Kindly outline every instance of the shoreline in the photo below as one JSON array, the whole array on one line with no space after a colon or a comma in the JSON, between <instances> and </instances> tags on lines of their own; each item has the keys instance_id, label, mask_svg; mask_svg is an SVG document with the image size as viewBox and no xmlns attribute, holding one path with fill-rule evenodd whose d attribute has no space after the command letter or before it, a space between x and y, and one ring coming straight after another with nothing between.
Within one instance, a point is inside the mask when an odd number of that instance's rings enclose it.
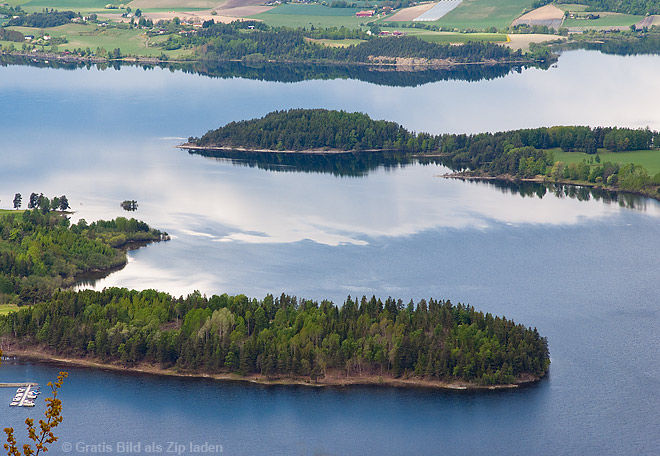
<instances>
[{"instance_id":1,"label":"shoreline","mask_svg":"<svg viewBox=\"0 0 660 456\"><path fill-rule=\"evenodd\" d=\"M450 59L436 60L418 57L414 58L372 56L372 60L367 62L352 61L316 60L309 60L269 59L254 61L247 59L230 59L212 60L201 58L163 59L159 57L134 55L117 58L112 58L48 52L5 51L4 49L0 51L0 56L9 56L26 58L48 64L52 61L67 63L96 64L109 64L116 63L162 65L191 64L228 63L294 65L315 65L368 67L381 68L394 68L412 71L438 70L466 66L527 65L539 64L537 60L524 58L507 60L500 60L486 59L476 62L457 62Z\"/></svg>"},{"instance_id":2,"label":"shoreline","mask_svg":"<svg viewBox=\"0 0 660 456\"><path fill-rule=\"evenodd\" d=\"M380 386L402 388L418 388L455 391L481 391L508 390L531 385L538 382L542 378L527 374L515 383L498 385L481 385L465 382L446 382L421 378L398 378L374 375L348 377L338 376L333 373L315 382L306 377L288 377L268 378L260 374L254 374L246 376L233 373L217 373L181 372L143 363L132 367L128 367L112 363L105 363L95 359L87 359L56 356L35 348L17 348L11 346L3 350L6 357L15 357L39 362L93 369L108 370L133 374L143 374L169 377L210 379L215 381L247 383L264 386L303 386L315 388L365 386Z\"/></svg>"},{"instance_id":3,"label":"shoreline","mask_svg":"<svg viewBox=\"0 0 660 456\"><path fill-rule=\"evenodd\" d=\"M236 152L255 153L289 154L322 155L337 155L346 154L369 153L392 152L398 152L394 149L368 149L362 150L318 149L296 150L284 150L262 149L240 147L218 146L198 146L191 143L183 143L185 144L176 145L175 147L180 149L194 151Z\"/></svg>"}]
</instances>

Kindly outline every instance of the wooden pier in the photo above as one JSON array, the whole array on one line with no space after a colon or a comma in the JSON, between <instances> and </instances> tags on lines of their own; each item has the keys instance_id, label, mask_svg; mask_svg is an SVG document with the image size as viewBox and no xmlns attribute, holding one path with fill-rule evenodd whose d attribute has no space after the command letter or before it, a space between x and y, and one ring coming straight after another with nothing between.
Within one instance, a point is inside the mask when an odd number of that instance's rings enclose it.
<instances>
[{"instance_id":1,"label":"wooden pier","mask_svg":"<svg viewBox=\"0 0 660 456\"><path fill-rule=\"evenodd\" d=\"M0 383L0 388L5 387L19 388L20 387L28 387L38 386L38 383L34 382L26 382L22 383Z\"/></svg>"}]
</instances>

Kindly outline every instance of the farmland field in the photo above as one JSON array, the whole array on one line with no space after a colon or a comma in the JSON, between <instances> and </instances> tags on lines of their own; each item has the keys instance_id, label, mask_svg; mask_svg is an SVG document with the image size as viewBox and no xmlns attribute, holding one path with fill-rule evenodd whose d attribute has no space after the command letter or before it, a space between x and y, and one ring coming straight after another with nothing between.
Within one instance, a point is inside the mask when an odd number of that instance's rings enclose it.
<instances>
[{"instance_id":1,"label":"farmland field","mask_svg":"<svg viewBox=\"0 0 660 456\"><path fill-rule=\"evenodd\" d=\"M462 29L472 28L475 29L485 29L493 26L499 28L504 28L510 25L512 21L522 14L523 10L530 7L530 0L465 0L455 9L451 11L438 21L429 23L446 27Z\"/></svg>"},{"instance_id":2,"label":"farmland field","mask_svg":"<svg viewBox=\"0 0 660 456\"><path fill-rule=\"evenodd\" d=\"M602 163L609 161L614 163L625 164L633 163L643 166L648 172L652 176L660 172L660 150L646 150L618 152L612 152L601 149L598 153ZM595 155L590 155L579 152L565 152L560 149L551 149L554 154L555 160L567 163L578 163L585 159L595 158Z\"/></svg>"},{"instance_id":3,"label":"farmland field","mask_svg":"<svg viewBox=\"0 0 660 456\"><path fill-rule=\"evenodd\" d=\"M359 18L355 16L356 12L362 10L357 8L331 8L316 4L315 5L293 4L285 4L266 12L251 16L251 18L262 20L272 26L301 27L309 28L312 24L315 27L341 27L358 28L360 24L370 22L376 18Z\"/></svg>"},{"instance_id":4,"label":"farmland field","mask_svg":"<svg viewBox=\"0 0 660 456\"><path fill-rule=\"evenodd\" d=\"M381 27L383 31L392 31L397 30L402 31L408 35L417 37L428 42L439 43L464 43L470 41L501 42L507 42L507 34L489 33L465 33L443 32L438 32L421 29L407 28Z\"/></svg>"},{"instance_id":5,"label":"farmland field","mask_svg":"<svg viewBox=\"0 0 660 456\"><path fill-rule=\"evenodd\" d=\"M147 38L142 30L135 29L131 30L127 29L105 28L92 25L67 24L61 26L45 29L52 37L66 36L68 42L57 46L60 52L67 50L72 51L78 48L84 49L88 47L93 51L98 47L111 51L116 48L120 48L123 54L128 54L146 56L158 56L163 53L175 57L188 52L183 50L171 51L164 51L158 47L146 47ZM32 34L37 36L42 29L23 27L10 27L25 34ZM166 38L158 36L150 39L151 45Z\"/></svg>"},{"instance_id":6,"label":"farmland field","mask_svg":"<svg viewBox=\"0 0 660 456\"><path fill-rule=\"evenodd\" d=\"M30 0L26 2L20 3L22 8L28 12L40 12L45 8L54 8L61 11L70 10L77 12L105 12L111 10L105 10L104 8L106 4L118 5L124 2L117 0L58 0L55 2L51 0Z\"/></svg>"},{"instance_id":7,"label":"farmland field","mask_svg":"<svg viewBox=\"0 0 660 456\"><path fill-rule=\"evenodd\" d=\"M605 16L603 12L599 13L597 12L593 14L599 14L602 16L598 19L589 20L585 19L566 19L563 24L564 27L612 27L621 26L623 27L632 25L644 19L644 16L626 14L612 13L607 13Z\"/></svg>"},{"instance_id":8,"label":"farmland field","mask_svg":"<svg viewBox=\"0 0 660 456\"><path fill-rule=\"evenodd\" d=\"M589 7L588 5L572 4L555 4L555 7L556 6L564 11L579 12L586 11Z\"/></svg>"}]
</instances>

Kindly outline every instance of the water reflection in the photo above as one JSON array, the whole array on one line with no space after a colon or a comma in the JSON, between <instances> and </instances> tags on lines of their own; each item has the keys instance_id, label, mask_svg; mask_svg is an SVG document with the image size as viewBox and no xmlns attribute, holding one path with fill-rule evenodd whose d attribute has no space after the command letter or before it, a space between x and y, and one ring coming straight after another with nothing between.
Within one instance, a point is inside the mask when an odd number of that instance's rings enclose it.
<instances>
[{"instance_id":1,"label":"water reflection","mask_svg":"<svg viewBox=\"0 0 660 456\"><path fill-rule=\"evenodd\" d=\"M361 177L379 168L394 169L415 163L426 164L442 164L441 157L434 157L412 156L403 152L362 152L334 154L275 153L263 152L249 152L225 150L219 151L189 150L190 155L199 155L214 159L220 162L228 162L234 165L260 169L269 171L280 172L326 173L341 177Z\"/></svg>"},{"instance_id":2,"label":"water reflection","mask_svg":"<svg viewBox=\"0 0 660 456\"><path fill-rule=\"evenodd\" d=\"M503 77L513 72L519 73L528 67L520 65L464 65L448 68L399 68L356 65L314 65L290 64L226 62L201 62L179 63L139 64L113 62L109 63L96 63L53 60L45 61L28 57L5 55L0 57L0 66L18 65L69 70L84 69L106 70L111 68L117 70L123 67L139 66L146 70L159 68L216 78L240 78L263 81L294 83L310 80L353 79L380 85L398 87L414 87L434 82L451 80L472 81L489 80ZM547 69L548 65L537 67Z\"/></svg>"},{"instance_id":3,"label":"water reflection","mask_svg":"<svg viewBox=\"0 0 660 456\"><path fill-rule=\"evenodd\" d=\"M209 151L189 150L190 155L200 155L214 160L218 162L276 172L328 173L338 177L364 177L369 173L378 169L393 170L411 165L437 165L452 166L441 157L435 156L414 156L401 152L353 153L331 154L273 153L263 153L225 150ZM624 208L645 211L649 202L648 198L630 193L619 193L600 188L550 183L522 182L511 182L491 180L473 181L498 189L504 193L518 195L522 197L536 197L541 199L549 192L558 199L567 198L585 202L593 200L609 204L615 203Z\"/></svg>"},{"instance_id":4,"label":"water reflection","mask_svg":"<svg viewBox=\"0 0 660 456\"><path fill-rule=\"evenodd\" d=\"M573 185L550 183L490 181L475 181L479 184L495 188L506 194L518 195L522 197L535 197L541 199L550 194L559 199L568 198L583 202L587 202L592 200L608 204L616 204L623 208L641 211L647 211L650 204L656 207L658 203L643 196L631 193L614 192L605 189Z\"/></svg>"}]
</instances>

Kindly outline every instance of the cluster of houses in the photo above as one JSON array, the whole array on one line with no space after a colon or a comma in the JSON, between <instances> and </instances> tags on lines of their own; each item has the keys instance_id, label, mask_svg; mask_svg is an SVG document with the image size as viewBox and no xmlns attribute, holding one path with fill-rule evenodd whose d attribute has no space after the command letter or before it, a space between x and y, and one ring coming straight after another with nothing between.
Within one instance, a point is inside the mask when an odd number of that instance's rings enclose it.
<instances>
[{"instance_id":1,"label":"cluster of houses","mask_svg":"<svg viewBox=\"0 0 660 456\"><path fill-rule=\"evenodd\" d=\"M379 36L403 36L407 33L396 30L392 32L387 31L383 31L379 32Z\"/></svg>"},{"instance_id":2,"label":"cluster of houses","mask_svg":"<svg viewBox=\"0 0 660 456\"><path fill-rule=\"evenodd\" d=\"M362 10L364 11L360 11L356 12L356 17L372 17L376 14L377 10ZM381 8L384 14L388 14L392 12L393 8L389 6L385 6Z\"/></svg>"}]
</instances>

